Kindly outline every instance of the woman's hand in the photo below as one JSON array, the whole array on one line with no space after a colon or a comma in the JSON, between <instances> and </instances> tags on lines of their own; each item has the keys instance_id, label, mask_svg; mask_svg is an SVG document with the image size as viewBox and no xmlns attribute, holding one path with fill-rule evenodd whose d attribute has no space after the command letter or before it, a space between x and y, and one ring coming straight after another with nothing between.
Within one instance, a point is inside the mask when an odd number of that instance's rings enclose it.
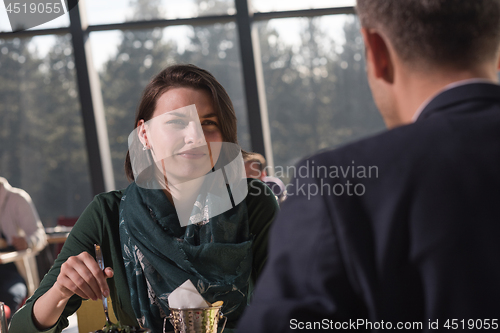
<instances>
[{"instance_id":1,"label":"woman's hand","mask_svg":"<svg viewBox=\"0 0 500 333\"><path fill-rule=\"evenodd\" d=\"M76 256L69 257L66 262L62 264L61 269L54 287L58 289L63 297L69 299L74 293L85 299L90 299L95 300L100 299L103 294L106 298L109 294L109 289L105 279L113 277L113 271L109 266L102 271L93 257L88 252L83 252Z\"/></svg>"},{"instance_id":2,"label":"woman's hand","mask_svg":"<svg viewBox=\"0 0 500 333\"><path fill-rule=\"evenodd\" d=\"M62 313L70 297L76 294L86 299L91 299L95 300L100 299L103 294L106 298L109 294L109 288L106 281L107 278L111 278L114 274L112 268L107 267L103 272L99 267L95 259L88 252L83 252L78 255L69 257L61 267L57 280L51 288L35 302L33 309L33 317L35 324L40 330L44 330L55 325Z\"/></svg>"}]
</instances>

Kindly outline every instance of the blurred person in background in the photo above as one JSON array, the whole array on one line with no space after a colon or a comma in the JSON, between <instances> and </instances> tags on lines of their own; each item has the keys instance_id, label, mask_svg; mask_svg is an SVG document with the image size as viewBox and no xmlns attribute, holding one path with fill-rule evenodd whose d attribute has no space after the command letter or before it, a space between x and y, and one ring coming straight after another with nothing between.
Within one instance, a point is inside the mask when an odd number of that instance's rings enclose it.
<instances>
[{"instance_id":1,"label":"blurred person in background","mask_svg":"<svg viewBox=\"0 0 500 333\"><path fill-rule=\"evenodd\" d=\"M245 169L247 178L252 178L259 179L267 185L273 192L280 205L287 197L285 185L282 180L277 177L272 176L268 176L266 171L267 165L266 161L263 155L256 153L248 153L244 158L245 165Z\"/></svg>"},{"instance_id":2,"label":"blurred person in background","mask_svg":"<svg viewBox=\"0 0 500 333\"><path fill-rule=\"evenodd\" d=\"M21 189L12 187L5 178L0 177L0 251L4 252L25 250L29 248L38 251L42 249L46 246L46 234L35 207L28 193ZM21 306L27 295L27 288L24 280L17 270L15 263L9 263L5 264L0 264L0 301L3 301L14 312Z\"/></svg>"},{"instance_id":3,"label":"blurred person in background","mask_svg":"<svg viewBox=\"0 0 500 333\"><path fill-rule=\"evenodd\" d=\"M259 179L264 182L264 178L267 176L266 169L265 171L267 165L264 156L258 153L249 153L244 157L245 169L247 178L252 178Z\"/></svg>"}]
</instances>

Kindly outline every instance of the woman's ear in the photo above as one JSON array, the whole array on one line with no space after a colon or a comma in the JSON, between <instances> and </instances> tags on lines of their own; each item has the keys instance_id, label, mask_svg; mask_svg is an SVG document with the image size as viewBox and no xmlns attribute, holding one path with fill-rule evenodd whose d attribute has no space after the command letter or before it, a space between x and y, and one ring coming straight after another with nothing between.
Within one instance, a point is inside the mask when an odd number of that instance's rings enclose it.
<instances>
[{"instance_id":1,"label":"woman's ear","mask_svg":"<svg viewBox=\"0 0 500 333\"><path fill-rule=\"evenodd\" d=\"M150 144L148 140L147 127L147 126L143 119L142 119L138 122L137 126L138 125L136 129L139 139L144 147L146 149L150 148Z\"/></svg>"}]
</instances>

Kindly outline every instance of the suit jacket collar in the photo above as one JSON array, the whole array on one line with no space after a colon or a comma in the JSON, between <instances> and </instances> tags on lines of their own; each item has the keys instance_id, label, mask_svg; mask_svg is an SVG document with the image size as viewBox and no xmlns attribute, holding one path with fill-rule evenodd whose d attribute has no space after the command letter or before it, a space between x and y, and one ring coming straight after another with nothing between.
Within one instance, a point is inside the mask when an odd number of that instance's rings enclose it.
<instances>
[{"instance_id":1,"label":"suit jacket collar","mask_svg":"<svg viewBox=\"0 0 500 333\"><path fill-rule=\"evenodd\" d=\"M467 101L478 100L490 100L500 102L500 85L489 83L473 83L459 86L445 91L439 94L429 102L417 119L417 122L428 118L432 115L441 110L447 109L456 104L460 104Z\"/></svg>"}]
</instances>

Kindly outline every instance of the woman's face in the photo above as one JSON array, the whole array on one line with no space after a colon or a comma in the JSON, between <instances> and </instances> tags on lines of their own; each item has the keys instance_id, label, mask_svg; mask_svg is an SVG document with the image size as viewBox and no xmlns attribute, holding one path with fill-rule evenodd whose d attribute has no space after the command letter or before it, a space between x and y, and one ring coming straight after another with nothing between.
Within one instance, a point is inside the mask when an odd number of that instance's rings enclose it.
<instances>
[{"instance_id":1,"label":"woman's face","mask_svg":"<svg viewBox=\"0 0 500 333\"><path fill-rule=\"evenodd\" d=\"M207 91L190 88L181 87L170 89L159 98L152 119L145 123L141 120L139 128L141 140L151 151L158 168L163 172L169 184L173 185L204 176L211 170L219 157L222 138L217 115L213 107L211 95Z\"/></svg>"}]
</instances>

